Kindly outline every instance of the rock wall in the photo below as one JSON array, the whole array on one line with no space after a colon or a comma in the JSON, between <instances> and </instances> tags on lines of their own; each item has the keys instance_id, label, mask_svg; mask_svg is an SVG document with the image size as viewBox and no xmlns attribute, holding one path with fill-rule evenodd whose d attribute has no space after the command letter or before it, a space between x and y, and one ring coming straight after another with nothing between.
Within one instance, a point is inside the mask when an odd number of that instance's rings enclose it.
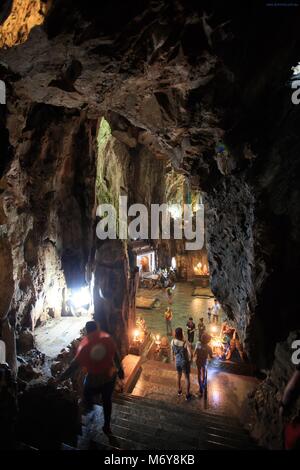
<instances>
[{"instance_id":1,"label":"rock wall","mask_svg":"<svg viewBox=\"0 0 300 470\"><path fill-rule=\"evenodd\" d=\"M254 438L258 441L266 448L275 450L284 448L283 435L285 425L290 422L298 415L300 407L300 398L294 402L282 420L279 415L279 404L285 387L294 372L294 366L291 360L291 354L296 350L292 348L293 342L299 338L300 333L299 330L291 333L286 341L277 344L275 352L273 365L266 378L258 388L249 395L249 403L252 414L250 421L250 430Z\"/></svg>"},{"instance_id":2,"label":"rock wall","mask_svg":"<svg viewBox=\"0 0 300 470\"><path fill-rule=\"evenodd\" d=\"M14 154L9 167L2 179L4 189L1 196L3 218L1 244L1 261L8 269L1 271L5 276L1 288L5 289L6 294L2 296L1 315L18 331L27 327L33 329L38 322L61 315L66 286L71 287L84 285L93 237L93 222L95 207L95 122L87 120L84 113L46 106L41 104L33 104L26 109L11 110L7 125Z\"/></svg>"},{"instance_id":3,"label":"rock wall","mask_svg":"<svg viewBox=\"0 0 300 470\"><path fill-rule=\"evenodd\" d=\"M211 288L217 298L222 300L222 305L229 318L237 324L241 336L245 341L248 326L251 320L251 315L256 306L256 292L253 283L253 269L255 265L254 242L254 211L255 203L253 192L244 180L237 177L228 177L220 182L206 197L206 221L207 245L211 275Z\"/></svg>"}]
</instances>

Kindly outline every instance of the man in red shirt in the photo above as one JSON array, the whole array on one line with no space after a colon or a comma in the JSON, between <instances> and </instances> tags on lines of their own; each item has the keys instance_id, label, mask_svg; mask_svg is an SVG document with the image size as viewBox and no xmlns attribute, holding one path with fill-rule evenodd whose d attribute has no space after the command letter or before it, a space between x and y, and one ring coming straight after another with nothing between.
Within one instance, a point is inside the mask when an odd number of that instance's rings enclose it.
<instances>
[{"instance_id":1,"label":"man in red shirt","mask_svg":"<svg viewBox=\"0 0 300 470\"><path fill-rule=\"evenodd\" d=\"M91 410L93 406L93 397L98 394L102 395L104 418L104 422L103 431L107 434L111 434L110 424L112 405L112 395L114 390L117 374L121 380L124 378L124 374L115 343L112 338L108 333L101 331L95 321L88 321L85 326L87 334L80 343L75 357L65 372L61 374L60 380L65 380L73 375L76 370L80 367L86 371L83 394L84 404L87 410Z\"/></svg>"}]
</instances>

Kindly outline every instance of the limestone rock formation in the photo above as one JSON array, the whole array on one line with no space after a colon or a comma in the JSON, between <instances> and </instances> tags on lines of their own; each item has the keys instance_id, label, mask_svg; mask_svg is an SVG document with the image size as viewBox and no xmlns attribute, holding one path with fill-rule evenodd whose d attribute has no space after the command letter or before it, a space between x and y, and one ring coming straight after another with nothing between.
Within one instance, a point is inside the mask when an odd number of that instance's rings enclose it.
<instances>
[{"instance_id":1,"label":"limestone rock formation","mask_svg":"<svg viewBox=\"0 0 300 470\"><path fill-rule=\"evenodd\" d=\"M50 7L51 0L38 0L34 1L28 0L6 0L1 4L0 17L1 24L0 29L0 47L11 47L27 40L29 34L32 28L43 23L45 15Z\"/></svg>"},{"instance_id":2,"label":"limestone rock formation","mask_svg":"<svg viewBox=\"0 0 300 470\"><path fill-rule=\"evenodd\" d=\"M292 347L295 340L299 339L299 330L291 333L286 341L277 344L275 351L275 358L272 368L268 373L267 377L262 383L250 396L249 404L252 410L251 430L254 437L265 447L271 449L279 449L283 447L283 430L285 425L297 417L300 405L300 399L296 400L282 419L280 418L278 410L280 401L286 384L292 375L294 370L294 366L291 360L291 351L295 351Z\"/></svg>"}]
</instances>

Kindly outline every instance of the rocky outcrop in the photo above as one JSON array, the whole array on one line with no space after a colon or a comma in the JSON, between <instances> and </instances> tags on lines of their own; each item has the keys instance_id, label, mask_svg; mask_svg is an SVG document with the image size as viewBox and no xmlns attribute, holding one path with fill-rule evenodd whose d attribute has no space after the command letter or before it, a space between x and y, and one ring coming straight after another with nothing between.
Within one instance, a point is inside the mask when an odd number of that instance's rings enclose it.
<instances>
[{"instance_id":1,"label":"rocky outcrop","mask_svg":"<svg viewBox=\"0 0 300 470\"><path fill-rule=\"evenodd\" d=\"M27 0L6 0L1 4L0 17L0 47L11 47L15 45L26 41L32 28L43 23L45 15L49 9L51 0L47 1L39 0L35 1Z\"/></svg>"},{"instance_id":2,"label":"rocky outcrop","mask_svg":"<svg viewBox=\"0 0 300 470\"><path fill-rule=\"evenodd\" d=\"M6 248L0 261L6 264L6 270L0 270L7 277L1 287L5 289L6 294L2 296L2 316L8 319L10 324L18 330L27 327L33 329L38 322L46 320L50 316L60 316L63 305L66 287L77 287L85 284L86 266L88 262L94 234L92 230L95 206L95 155L93 135L95 123L88 120L79 112L33 104L28 110L23 110L24 116L11 114L7 125L10 132L10 139L15 151L10 167L3 178L5 189L1 196L5 224L1 225L4 234L1 242Z\"/></svg>"},{"instance_id":3,"label":"rocky outcrop","mask_svg":"<svg viewBox=\"0 0 300 470\"><path fill-rule=\"evenodd\" d=\"M279 414L279 404L285 387L293 374L295 366L292 361L292 352L296 351L292 346L294 341L299 339L299 330L291 333L288 338L287 341L277 344L275 351L275 356L272 368L268 373L267 377L257 389L249 395L249 403L252 413L252 418L250 428L254 437L265 447L271 449L279 449L284 447L283 438L284 426L298 416L300 405L300 398L294 401L282 419Z\"/></svg>"},{"instance_id":4,"label":"rocky outcrop","mask_svg":"<svg viewBox=\"0 0 300 470\"><path fill-rule=\"evenodd\" d=\"M95 318L100 324L103 329L113 334L117 341L119 350L122 356L126 355L129 349L128 326L129 321L128 317L129 309L128 286L128 264L126 251L121 241L115 241L111 240L102 244L97 251L96 258L95 283L94 294L95 314Z\"/></svg>"},{"instance_id":5,"label":"rocky outcrop","mask_svg":"<svg viewBox=\"0 0 300 470\"><path fill-rule=\"evenodd\" d=\"M40 379L36 379L31 382L19 398L19 409L17 425L18 438L22 442L28 445L41 450L48 450L52 449L60 450L62 443L66 443L72 446L76 445L78 435L80 431L79 413L78 408L77 397L75 393L67 388L46 382Z\"/></svg>"},{"instance_id":6,"label":"rocky outcrop","mask_svg":"<svg viewBox=\"0 0 300 470\"><path fill-rule=\"evenodd\" d=\"M211 271L212 289L217 298L222 300L223 308L230 319L235 321L243 338L247 338L247 329L256 306L256 292L253 283L253 269L255 265L254 238L254 229L255 218L254 213L255 201L253 193L245 181L236 177L230 176L220 182L206 198L206 208L207 246Z\"/></svg>"}]
</instances>

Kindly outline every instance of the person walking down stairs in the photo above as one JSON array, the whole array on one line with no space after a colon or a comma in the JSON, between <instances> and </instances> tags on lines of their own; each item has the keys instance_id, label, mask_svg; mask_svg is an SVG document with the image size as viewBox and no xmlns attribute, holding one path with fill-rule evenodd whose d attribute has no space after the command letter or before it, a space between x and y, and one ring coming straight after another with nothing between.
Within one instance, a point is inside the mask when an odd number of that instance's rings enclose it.
<instances>
[{"instance_id":1,"label":"person walking down stairs","mask_svg":"<svg viewBox=\"0 0 300 470\"><path fill-rule=\"evenodd\" d=\"M190 371L191 353L189 344L184 340L182 328L176 328L175 333L175 338L172 340L171 345L172 350L175 361L178 383L178 396L182 396L182 388L181 383L182 373L184 373L186 382L186 400L190 400L192 396L190 392Z\"/></svg>"},{"instance_id":2,"label":"person walking down stairs","mask_svg":"<svg viewBox=\"0 0 300 470\"><path fill-rule=\"evenodd\" d=\"M112 408L112 396L115 386L116 378L124 379L124 372L117 351L115 343L112 338L108 333L101 331L95 321L88 321L85 327L87 335L83 338L78 347L76 355L68 368L60 375L59 380L62 381L73 376L80 367L87 371L84 382L83 395L83 404L87 413L93 409L93 399L95 395L102 395L104 418L103 432L107 434L112 434L110 424Z\"/></svg>"}]
</instances>

